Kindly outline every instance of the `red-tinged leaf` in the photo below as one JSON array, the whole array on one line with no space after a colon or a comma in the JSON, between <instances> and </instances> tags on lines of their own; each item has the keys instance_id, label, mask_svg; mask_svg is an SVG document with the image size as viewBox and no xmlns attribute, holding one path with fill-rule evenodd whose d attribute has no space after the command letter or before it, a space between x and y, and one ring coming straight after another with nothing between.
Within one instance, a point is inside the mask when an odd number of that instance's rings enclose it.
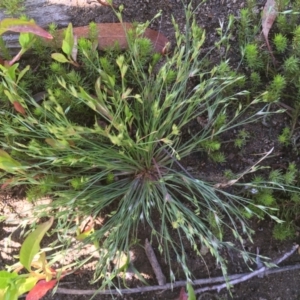
<instances>
[{"instance_id":1,"label":"red-tinged leaf","mask_svg":"<svg viewBox=\"0 0 300 300\"><path fill-rule=\"evenodd\" d=\"M24 108L18 101L14 101L13 104L14 107L16 111L23 115L26 115L26 112Z\"/></svg>"},{"instance_id":2,"label":"red-tinged leaf","mask_svg":"<svg viewBox=\"0 0 300 300\"><path fill-rule=\"evenodd\" d=\"M27 295L26 298L26 300L39 300L50 290L56 285L57 281L58 280L52 280L47 282L44 280L40 280L35 286Z\"/></svg>"},{"instance_id":3,"label":"red-tinged leaf","mask_svg":"<svg viewBox=\"0 0 300 300\"><path fill-rule=\"evenodd\" d=\"M272 27L275 20L278 12L277 9L277 5L275 0L267 0L267 1L264 7L262 18L262 32L266 41L267 46L270 53L273 59L274 62L275 60L275 59L272 53L272 51L269 43L268 36L269 32Z\"/></svg>"},{"instance_id":4,"label":"red-tinged leaf","mask_svg":"<svg viewBox=\"0 0 300 300\"><path fill-rule=\"evenodd\" d=\"M178 300L188 300L188 295L185 291L184 287L182 287L180 291L179 298Z\"/></svg>"},{"instance_id":5,"label":"red-tinged leaf","mask_svg":"<svg viewBox=\"0 0 300 300\"><path fill-rule=\"evenodd\" d=\"M20 32L29 32L47 39L53 39L52 35L39 26L35 24L33 20L27 21L11 18L5 18L7 19L3 19L0 23L0 35L7 31Z\"/></svg>"}]
</instances>

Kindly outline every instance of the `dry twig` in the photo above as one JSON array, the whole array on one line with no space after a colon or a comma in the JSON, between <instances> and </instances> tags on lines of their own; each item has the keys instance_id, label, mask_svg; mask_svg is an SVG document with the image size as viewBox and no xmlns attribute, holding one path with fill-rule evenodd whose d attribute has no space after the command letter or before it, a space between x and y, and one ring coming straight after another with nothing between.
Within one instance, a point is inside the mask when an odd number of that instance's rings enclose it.
<instances>
[{"instance_id":1,"label":"dry twig","mask_svg":"<svg viewBox=\"0 0 300 300\"><path fill-rule=\"evenodd\" d=\"M255 164L250 167L245 170L247 171L245 171L240 174L239 175L237 179L233 179L227 182L223 183L218 183L213 186L216 188L226 188L233 185L234 184L238 181L245 175L249 173L255 172L256 170L256 166L263 160L268 156L270 155L274 148L273 146L272 149L265 153L264 152L264 156L258 160Z\"/></svg>"},{"instance_id":2,"label":"dry twig","mask_svg":"<svg viewBox=\"0 0 300 300\"><path fill-rule=\"evenodd\" d=\"M162 286L166 284L166 278L163 274L160 266L157 260L156 256L152 247L147 238L145 241L145 251L149 261L155 274L159 285Z\"/></svg>"},{"instance_id":3,"label":"dry twig","mask_svg":"<svg viewBox=\"0 0 300 300\"><path fill-rule=\"evenodd\" d=\"M75 295L92 295L96 294L103 295L110 295L142 293L161 290L172 289L186 286L187 281L177 281L171 284L170 283L160 286L161 285L153 286L148 286L129 289L107 290L80 290L61 288L57 288L56 294L57 293ZM295 264L282 267L274 268L269 269L265 267L263 267L253 272L231 275L226 278L229 280L229 285L235 280L246 278L244 281L249 279L263 272L266 275L289 271L298 270L300 269L300 264ZM194 280L193 282L189 282L193 285L208 285L216 283L221 283L225 282L225 278L222 276L218 277ZM286 253L280 258L273 262L277 264L281 262L287 258L295 252L299 245L295 245L292 250ZM234 283L235 284L243 281L239 281ZM198 289L200 292L204 292L200 289ZM222 285L215 286L211 287L217 287Z\"/></svg>"},{"instance_id":4,"label":"dry twig","mask_svg":"<svg viewBox=\"0 0 300 300\"><path fill-rule=\"evenodd\" d=\"M250 273L243 275L238 278L231 280L219 285L216 285L202 288L195 290L195 294L213 290L217 290L218 292L222 289L228 287L228 286L237 284L250 279L262 273L266 272L269 268L265 266L262 267ZM298 249L299 245L294 245L290 251L285 253L283 256L273 261L272 263L276 265L288 258L290 256Z\"/></svg>"}]
</instances>

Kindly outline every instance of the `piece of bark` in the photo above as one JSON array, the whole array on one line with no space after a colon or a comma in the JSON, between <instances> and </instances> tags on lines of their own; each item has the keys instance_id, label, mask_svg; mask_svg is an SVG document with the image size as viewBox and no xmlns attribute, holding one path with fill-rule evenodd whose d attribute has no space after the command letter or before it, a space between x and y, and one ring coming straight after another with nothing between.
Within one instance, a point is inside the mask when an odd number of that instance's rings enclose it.
<instances>
[{"instance_id":1,"label":"piece of bark","mask_svg":"<svg viewBox=\"0 0 300 300\"><path fill-rule=\"evenodd\" d=\"M159 285L165 285L166 283L166 278L163 274L160 266L157 260L156 256L152 247L147 238L145 241L145 251L147 256L149 260L153 270L155 274Z\"/></svg>"},{"instance_id":2,"label":"piece of bark","mask_svg":"<svg viewBox=\"0 0 300 300\"><path fill-rule=\"evenodd\" d=\"M114 46L117 42L121 49L125 49L128 47L127 38L126 32L134 27L130 23L97 23L98 37L98 48L101 50L105 50L110 47ZM156 52L163 53L168 43L168 39L161 33L157 31L147 28L145 31L143 36L150 39ZM79 27L73 27L73 34L77 36L78 38L82 37L87 38L89 35L89 26L83 26ZM62 30L58 30L58 38L62 39L63 35L64 29L60 29Z\"/></svg>"}]
</instances>

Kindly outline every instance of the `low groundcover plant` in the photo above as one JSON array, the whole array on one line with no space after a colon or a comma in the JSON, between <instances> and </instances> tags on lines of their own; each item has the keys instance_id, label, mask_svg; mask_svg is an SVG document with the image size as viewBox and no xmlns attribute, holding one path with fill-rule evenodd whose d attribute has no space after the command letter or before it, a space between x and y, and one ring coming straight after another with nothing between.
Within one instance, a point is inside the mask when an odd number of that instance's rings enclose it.
<instances>
[{"instance_id":1,"label":"low groundcover plant","mask_svg":"<svg viewBox=\"0 0 300 300\"><path fill-rule=\"evenodd\" d=\"M201 247L206 245L226 275L226 262L220 252L235 245L224 240L224 230L231 232L237 240L242 241L242 233L251 237L251 231L244 219L242 207L255 216L257 213L248 208L249 200L191 176L178 161L196 151L205 151L209 154L219 149L218 136L227 130L255 120L263 114L262 110L249 117L240 117L248 107L261 102L261 97L244 106L241 100L247 92L243 91L228 95L227 88L234 86L240 77L219 75L217 66L207 70L200 50L205 40L205 33L192 19L192 12L187 10L187 25L185 33L181 33L175 22L176 40L172 54L163 58L151 52L151 42L141 37L145 26L139 25L128 34L129 48L124 52L112 52L106 56L96 52L93 43L87 39L78 41L78 63L89 67L90 77L82 79L78 67L68 63L52 62L47 71L55 80L55 87L47 90L42 101L38 101L27 92L25 84L21 84L27 77L18 78L17 65L1 67L2 87L1 93L6 102L2 104L0 126L1 159L10 162L0 167L7 171L1 174L2 184L6 186L26 185L28 199L34 200L43 195L49 195L53 198L50 207L37 207L38 217L53 215L57 222L57 233L62 236L75 235L78 221L90 216L101 219L101 225L92 230L86 240L96 243L100 256L94 278L103 278L103 285L111 284L112 274L118 273L118 268L111 269L111 260L122 253L128 254L131 247L137 243L139 226L148 227L151 241L157 246L170 268L170 279L175 279L171 261L171 253L181 265L187 278L193 278L186 260L187 254L183 245L188 241L199 256ZM186 125L198 118L206 119L203 125L198 124L197 133L189 133ZM79 110L89 120L77 121L74 117ZM267 211L267 206L252 204L255 209ZM79 78L78 83L74 85L74 77ZM247 253L243 252L245 259L249 258ZM96 78L90 83L89 78Z\"/></svg>"}]
</instances>

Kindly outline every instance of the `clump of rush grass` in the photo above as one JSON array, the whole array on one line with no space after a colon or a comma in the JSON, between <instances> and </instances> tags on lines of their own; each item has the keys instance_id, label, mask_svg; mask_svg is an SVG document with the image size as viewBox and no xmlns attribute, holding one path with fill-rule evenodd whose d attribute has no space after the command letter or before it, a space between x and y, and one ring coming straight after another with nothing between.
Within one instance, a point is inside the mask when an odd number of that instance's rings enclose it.
<instances>
[{"instance_id":1,"label":"clump of rush grass","mask_svg":"<svg viewBox=\"0 0 300 300\"><path fill-rule=\"evenodd\" d=\"M224 230L230 231L238 241L242 241L241 234L251 236L251 231L244 219L241 208L248 206L248 199L235 195L204 181L192 177L178 162L195 151L212 152L206 147L225 131L257 119L259 113L244 119L239 118L249 106L261 102L258 97L245 107L241 101L246 91L227 94L241 77L220 75L216 66L209 69L201 53L201 48L205 40L205 31L198 27L192 16L190 6L186 12L187 23L185 33L181 32L175 21L176 43L170 56L162 58L152 53L150 41L140 36L148 24L138 25L128 36L129 47L127 51L101 57L93 50L94 45L86 39L78 43L79 56L89 70L90 78L96 78L93 82L78 79L79 74L68 75L67 66L58 63L49 70L52 85L56 76L57 86L49 89L44 101L37 102L21 88L9 71L1 66L2 94L17 100L26 111L22 115L6 107L1 109L0 124L1 128L0 139L1 147L10 153L21 165L18 170L12 169L9 184L14 185L27 185L27 196L32 200L46 194L52 196L51 209L39 206L38 217L53 214L57 221L57 231L62 242L70 234L75 234L78 222L88 216L103 218L101 226L94 228L87 240L97 243L100 256L94 278L103 278L103 285L111 285L111 277L119 272L118 268L111 269L111 260L122 253L127 253L136 242L140 226L145 226L152 233L149 237L157 246L170 268L170 277L174 281L171 258L174 253L188 279L192 277L186 259L187 255L184 245L188 241L196 253L201 256L200 247L206 245L226 275L226 260L221 256L222 249L234 247L232 243L225 241L223 235ZM93 121L91 126L72 118L72 112L77 107ZM187 133L187 125L198 117L205 118L205 126L199 126L195 133ZM252 204L257 209L265 211L265 206ZM50 74L59 68L61 76ZM7 173L2 178L2 182L7 182ZM248 253L243 252L245 259L249 259ZM63 99L69 99L67 105Z\"/></svg>"}]
</instances>

